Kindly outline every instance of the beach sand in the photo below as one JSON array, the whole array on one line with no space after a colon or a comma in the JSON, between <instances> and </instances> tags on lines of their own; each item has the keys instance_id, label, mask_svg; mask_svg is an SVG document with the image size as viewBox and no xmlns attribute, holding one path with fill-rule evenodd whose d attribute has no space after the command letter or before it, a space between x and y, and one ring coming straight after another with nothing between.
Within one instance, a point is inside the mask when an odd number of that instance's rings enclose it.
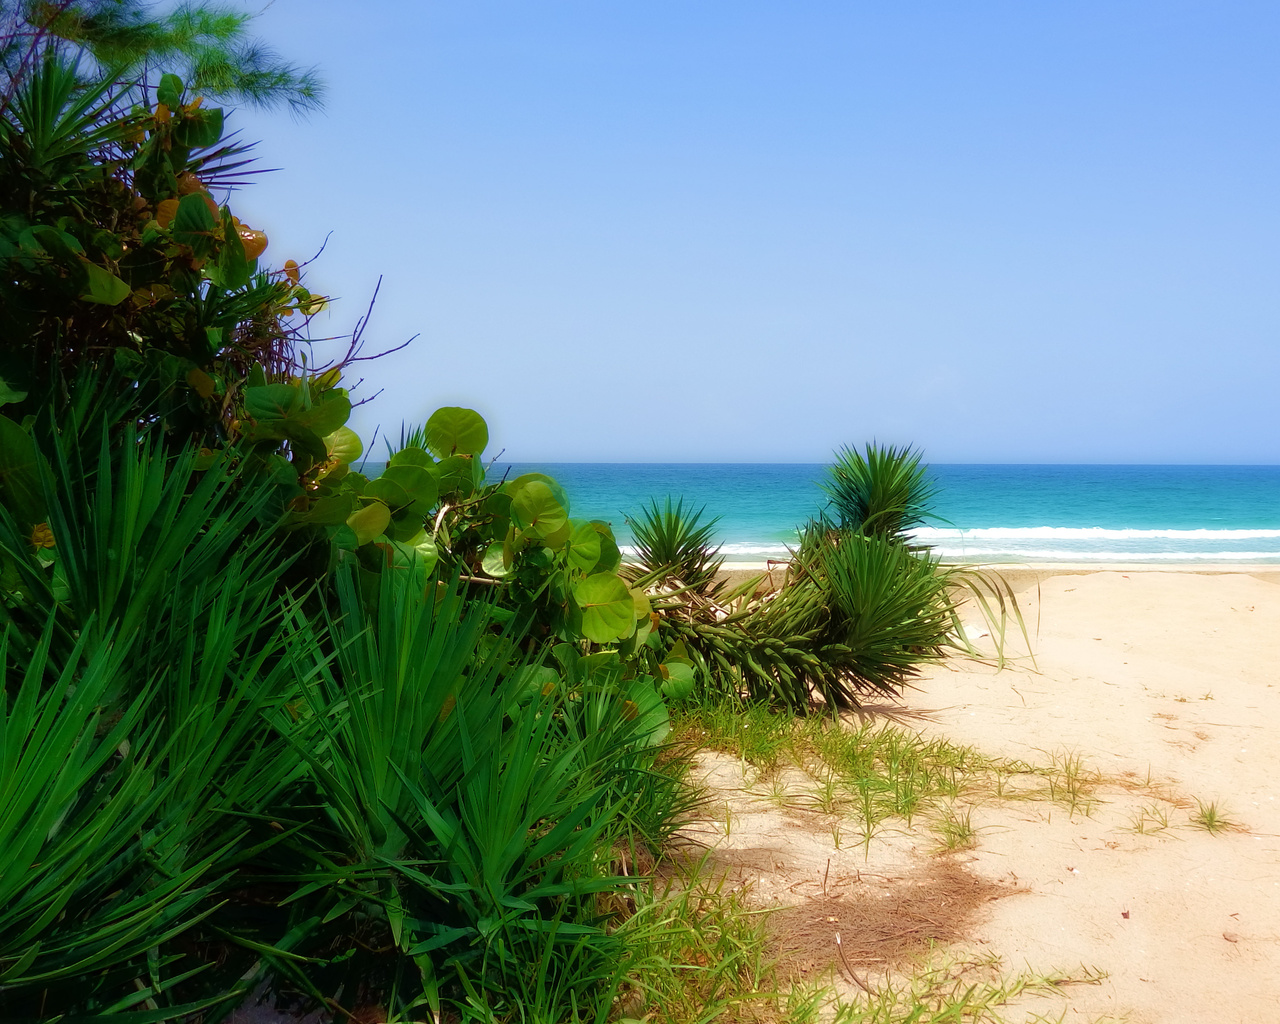
<instances>
[{"instance_id":1,"label":"beach sand","mask_svg":"<svg viewBox=\"0 0 1280 1024\"><path fill-rule=\"evenodd\" d=\"M970 800L976 846L943 856L920 826L878 835L868 847L836 835L841 823L781 812L734 760L704 756L702 768L712 793L723 793L729 827L703 822L702 837L763 906L793 907L817 921L840 917L820 912L883 886L882 899L950 871L943 894L897 911L908 924L965 895L956 880L977 885L955 933L942 936L958 962L987 963L994 976L1058 972L1068 983L1020 995L1002 1010L1005 1020L1128 1021L1138 1023L1280 1021L1280 573L1275 566L1161 569L1040 566L1009 571L1034 639L1035 667L1025 657L1004 670L958 658L928 669L898 704L866 709L926 734L974 747L983 754L1040 764L1076 763L1083 786L1075 806L1045 798L1009 799L990 794ZM1215 834L1193 823L1204 803L1235 824ZM875 942L868 942L859 962L875 977ZM851 998L859 991L841 980L842 991Z\"/></svg>"}]
</instances>

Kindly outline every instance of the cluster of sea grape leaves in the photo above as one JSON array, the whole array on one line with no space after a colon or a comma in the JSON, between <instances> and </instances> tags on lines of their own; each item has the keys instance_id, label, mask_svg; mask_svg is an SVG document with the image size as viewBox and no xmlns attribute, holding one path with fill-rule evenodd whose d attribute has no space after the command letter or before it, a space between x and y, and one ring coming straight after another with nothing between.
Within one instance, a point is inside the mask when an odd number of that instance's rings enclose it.
<instances>
[{"instance_id":1,"label":"cluster of sea grape leaves","mask_svg":"<svg viewBox=\"0 0 1280 1024\"><path fill-rule=\"evenodd\" d=\"M564 639L582 638L597 644L623 644L628 655L646 643L657 622L644 591L629 586L619 574L621 553L608 523L571 517L569 495L553 478L536 472L488 483L482 458L489 432L483 417L472 410L447 406L437 411L390 458L379 476L370 477L350 468L361 452L357 435L341 426L323 439L328 453L307 490L292 503L291 519L296 523L323 527L341 555L354 556L370 572L398 566L428 575L440 565L476 584L502 587L506 606L544 634ZM247 427L247 437L278 429L258 421ZM258 405L258 388L246 388L247 404ZM279 396L295 385L276 385ZM266 422L275 425L287 419L283 414Z\"/></svg>"}]
</instances>

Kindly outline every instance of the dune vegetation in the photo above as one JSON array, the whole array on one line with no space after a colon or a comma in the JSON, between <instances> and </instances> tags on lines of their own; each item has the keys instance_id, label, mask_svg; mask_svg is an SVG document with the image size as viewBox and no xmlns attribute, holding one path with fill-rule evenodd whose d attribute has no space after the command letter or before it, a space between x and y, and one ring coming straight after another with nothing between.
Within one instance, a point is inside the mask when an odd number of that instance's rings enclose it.
<instances>
[{"instance_id":1,"label":"dune vegetation","mask_svg":"<svg viewBox=\"0 0 1280 1024\"><path fill-rule=\"evenodd\" d=\"M841 451L831 474L832 518L809 524L780 590L722 585L708 525L677 502L637 518L642 557L625 565L609 524L573 518L570 494L545 475L492 480L486 470L487 425L475 411L441 408L389 446L383 472L364 475L343 372L362 357L360 331L332 366L306 362L306 322L324 305L294 261L266 262L267 236L216 199L247 179L249 157L207 95L246 90L307 103L315 83L238 47L237 26L222 25L222 64L191 47L192 25L93 21L94 4L40 5L4 42L6 85L0 108L0 289L4 328L0 383L0 1017L217 1021L248 999L346 1020L605 1020L649 1014L706 1021L772 984L749 918L658 864L694 799L670 720L694 707L761 704L799 715L835 711L901 688L919 664L966 645L955 607L968 587L1000 627L1012 608L994 582L941 564L909 539L928 494L918 455L874 448ZM149 47L190 67L148 81L136 53Z\"/></svg>"}]
</instances>

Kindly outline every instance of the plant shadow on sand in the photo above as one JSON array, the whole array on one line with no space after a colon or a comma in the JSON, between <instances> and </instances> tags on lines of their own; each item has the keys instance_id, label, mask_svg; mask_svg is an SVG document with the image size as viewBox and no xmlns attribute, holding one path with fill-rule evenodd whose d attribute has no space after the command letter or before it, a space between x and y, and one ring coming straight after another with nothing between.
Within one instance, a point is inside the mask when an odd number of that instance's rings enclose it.
<instances>
[{"instance_id":1,"label":"plant shadow on sand","mask_svg":"<svg viewBox=\"0 0 1280 1024\"><path fill-rule=\"evenodd\" d=\"M762 795L762 774L727 754L703 751L696 755L694 774L704 796L699 814L677 835L669 856L676 870L718 879L724 888L744 893L746 906L763 911L767 953L779 987L832 982L837 993L849 997L868 985L867 978L914 974L935 950L969 940L991 902L1026 891L1012 881L986 879L967 870L964 856L941 849L923 819L918 834L897 829L879 829L870 843L851 818L821 810L803 795L810 774L778 767L772 780L782 781L783 798ZM847 842L840 833L841 821L849 829Z\"/></svg>"}]
</instances>

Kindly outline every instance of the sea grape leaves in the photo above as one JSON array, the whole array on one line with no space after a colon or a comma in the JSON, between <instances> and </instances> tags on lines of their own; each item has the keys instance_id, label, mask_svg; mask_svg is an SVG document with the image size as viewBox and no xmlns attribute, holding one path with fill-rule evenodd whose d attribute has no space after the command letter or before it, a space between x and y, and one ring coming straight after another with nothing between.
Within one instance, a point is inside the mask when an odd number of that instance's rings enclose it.
<instances>
[{"instance_id":1,"label":"sea grape leaves","mask_svg":"<svg viewBox=\"0 0 1280 1024\"><path fill-rule=\"evenodd\" d=\"M483 452L488 443L488 428L483 418L473 410L457 407L445 407L438 410L429 418L425 427L427 446L437 457L443 459L457 454L478 455Z\"/></svg>"},{"instance_id":2,"label":"sea grape leaves","mask_svg":"<svg viewBox=\"0 0 1280 1024\"><path fill-rule=\"evenodd\" d=\"M537 475L530 474L519 478L510 485L512 519L517 528L535 537L544 537L554 533L568 523L568 510L559 499L554 488Z\"/></svg>"},{"instance_id":3,"label":"sea grape leaves","mask_svg":"<svg viewBox=\"0 0 1280 1024\"><path fill-rule=\"evenodd\" d=\"M573 586L573 595L582 615L581 632L586 638L597 643L608 643L627 638L636 629L635 601L630 590L618 576L607 574L595 574L579 581Z\"/></svg>"}]
</instances>

